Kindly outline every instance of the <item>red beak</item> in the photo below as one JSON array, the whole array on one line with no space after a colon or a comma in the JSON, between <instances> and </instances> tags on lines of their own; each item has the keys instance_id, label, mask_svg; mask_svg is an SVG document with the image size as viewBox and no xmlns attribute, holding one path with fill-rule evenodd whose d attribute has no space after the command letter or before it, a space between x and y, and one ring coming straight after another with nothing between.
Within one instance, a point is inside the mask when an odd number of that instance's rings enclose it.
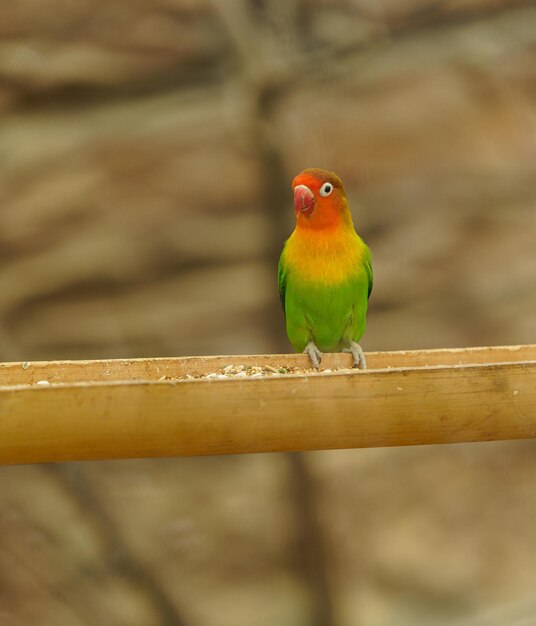
<instances>
[{"instance_id":1,"label":"red beak","mask_svg":"<svg viewBox=\"0 0 536 626\"><path fill-rule=\"evenodd\" d=\"M305 185L297 185L294 189L294 205L296 216L303 214L310 216L314 209L315 201L313 192Z\"/></svg>"}]
</instances>

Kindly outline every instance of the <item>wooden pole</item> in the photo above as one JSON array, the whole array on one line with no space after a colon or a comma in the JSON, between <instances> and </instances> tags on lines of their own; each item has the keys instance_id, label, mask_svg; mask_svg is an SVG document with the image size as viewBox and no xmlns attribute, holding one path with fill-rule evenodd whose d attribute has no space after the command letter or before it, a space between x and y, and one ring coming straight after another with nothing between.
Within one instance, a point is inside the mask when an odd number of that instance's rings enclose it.
<instances>
[{"instance_id":1,"label":"wooden pole","mask_svg":"<svg viewBox=\"0 0 536 626\"><path fill-rule=\"evenodd\" d=\"M200 376L231 364L279 367L308 367L304 355L282 355L21 363L0 364L0 464L13 464L84 460L311 450L500 440L536 437L536 345L528 346L367 354L368 371L334 370L350 366L349 355L327 355L322 364L332 372L236 378L177 380L186 374Z\"/></svg>"}]
</instances>

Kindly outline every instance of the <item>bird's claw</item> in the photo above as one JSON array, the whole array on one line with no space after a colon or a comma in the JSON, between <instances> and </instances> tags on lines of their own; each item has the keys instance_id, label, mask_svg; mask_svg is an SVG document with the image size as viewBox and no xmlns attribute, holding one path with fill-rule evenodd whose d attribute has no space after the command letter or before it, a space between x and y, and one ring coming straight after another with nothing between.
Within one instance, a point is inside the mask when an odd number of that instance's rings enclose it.
<instances>
[{"instance_id":1,"label":"bird's claw","mask_svg":"<svg viewBox=\"0 0 536 626\"><path fill-rule=\"evenodd\" d=\"M344 352L350 352L352 355L354 363L354 366L363 369L367 369L366 360L363 351L361 347L357 342L351 341L348 348L341 350Z\"/></svg>"},{"instance_id":2,"label":"bird's claw","mask_svg":"<svg viewBox=\"0 0 536 626\"><path fill-rule=\"evenodd\" d=\"M315 369L319 369L321 360L323 354L312 341L308 343L303 352L304 354L308 354L312 363L312 364Z\"/></svg>"}]
</instances>

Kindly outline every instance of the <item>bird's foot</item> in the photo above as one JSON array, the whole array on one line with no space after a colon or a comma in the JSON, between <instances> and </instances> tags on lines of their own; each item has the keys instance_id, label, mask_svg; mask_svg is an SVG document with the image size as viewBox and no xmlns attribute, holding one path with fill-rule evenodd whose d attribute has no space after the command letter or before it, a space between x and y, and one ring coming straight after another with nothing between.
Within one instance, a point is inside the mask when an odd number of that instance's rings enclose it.
<instances>
[{"instance_id":1,"label":"bird's foot","mask_svg":"<svg viewBox=\"0 0 536 626\"><path fill-rule=\"evenodd\" d=\"M344 352L351 352L354 362L354 366L363 369L367 369L365 356L361 347L357 342L352 341L349 343L349 347L342 350Z\"/></svg>"},{"instance_id":2,"label":"bird's foot","mask_svg":"<svg viewBox=\"0 0 536 626\"><path fill-rule=\"evenodd\" d=\"M308 343L303 352L304 354L308 354L312 363L312 364L315 369L319 369L321 360L323 354L312 341Z\"/></svg>"}]
</instances>

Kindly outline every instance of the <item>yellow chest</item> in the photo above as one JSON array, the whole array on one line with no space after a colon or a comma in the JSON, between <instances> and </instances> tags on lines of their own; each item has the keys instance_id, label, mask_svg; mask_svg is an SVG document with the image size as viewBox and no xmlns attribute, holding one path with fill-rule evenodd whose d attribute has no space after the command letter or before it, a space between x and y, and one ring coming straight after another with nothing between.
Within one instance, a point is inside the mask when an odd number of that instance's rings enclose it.
<instances>
[{"instance_id":1,"label":"yellow chest","mask_svg":"<svg viewBox=\"0 0 536 626\"><path fill-rule=\"evenodd\" d=\"M365 248L365 244L353 230L327 236L320 232L315 232L303 234L295 230L286 244L284 251L285 264L290 272L301 280L317 283L327 283L331 284L344 282L353 275L359 272Z\"/></svg>"}]
</instances>

